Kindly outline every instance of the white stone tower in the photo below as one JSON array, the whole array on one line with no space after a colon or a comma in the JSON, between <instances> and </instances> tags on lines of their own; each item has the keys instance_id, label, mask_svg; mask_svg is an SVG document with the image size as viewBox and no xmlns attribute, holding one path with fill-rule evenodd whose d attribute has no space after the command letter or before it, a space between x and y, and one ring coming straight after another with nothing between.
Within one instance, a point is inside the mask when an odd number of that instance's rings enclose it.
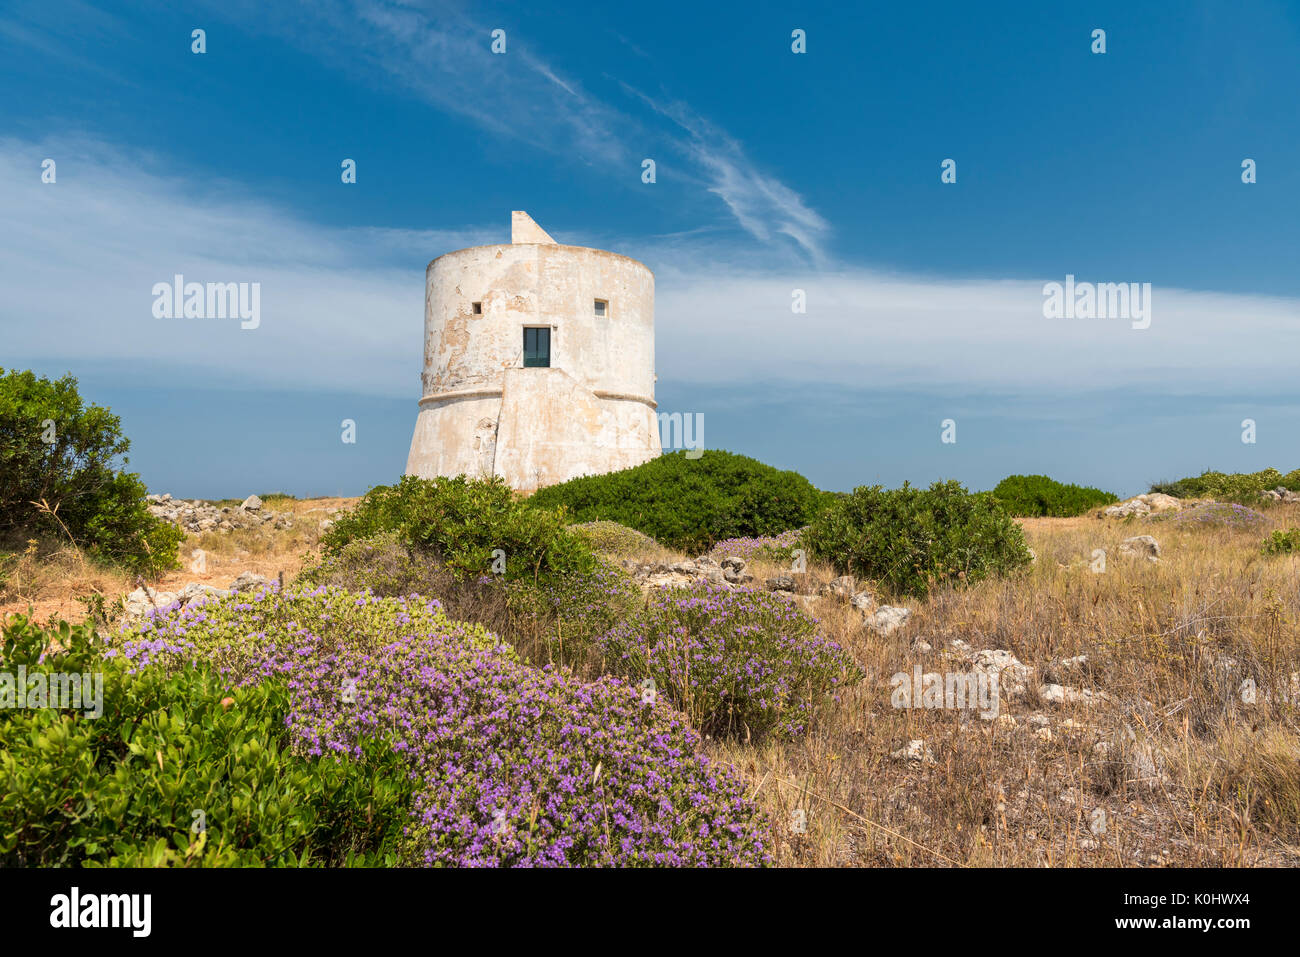
<instances>
[{"instance_id":1,"label":"white stone tower","mask_svg":"<svg viewBox=\"0 0 1300 957\"><path fill-rule=\"evenodd\" d=\"M473 247L441 255L427 266L423 392L406 472L420 477L501 475L514 489L529 491L582 475L608 472L640 464L661 454L654 396L654 281L652 272L637 260L602 250L558 244L523 211L512 212L512 244Z\"/></svg>"}]
</instances>

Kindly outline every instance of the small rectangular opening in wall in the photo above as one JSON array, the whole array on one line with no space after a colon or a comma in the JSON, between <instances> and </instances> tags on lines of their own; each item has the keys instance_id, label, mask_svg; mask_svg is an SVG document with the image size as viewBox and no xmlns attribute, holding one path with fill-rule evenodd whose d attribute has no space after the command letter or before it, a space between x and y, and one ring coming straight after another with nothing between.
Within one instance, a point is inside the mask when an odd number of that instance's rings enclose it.
<instances>
[{"instance_id":1,"label":"small rectangular opening in wall","mask_svg":"<svg viewBox=\"0 0 1300 957\"><path fill-rule=\"evenodd\" d=\"M608 318L610 313L609 310L609 304L607 300L599 299L594 299L594 314L596 318Z\"/></svg>"},{"instance_id":2,"label":"small rectangular opening in wall","mask_svg":"<svg viewBox=\"0 0 1300 957\"><path fill-rule=\"evenodd\" d=\"M472 314L481 315L483 311L482 308L482 301L478 301L471 304Z\"/></svg>"}]
</instances>

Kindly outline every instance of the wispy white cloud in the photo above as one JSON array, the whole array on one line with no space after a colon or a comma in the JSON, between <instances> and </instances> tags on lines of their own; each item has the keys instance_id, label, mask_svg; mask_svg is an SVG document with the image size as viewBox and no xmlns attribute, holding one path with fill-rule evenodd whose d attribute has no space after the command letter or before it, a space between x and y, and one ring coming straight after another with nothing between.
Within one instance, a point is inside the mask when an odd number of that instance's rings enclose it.
<instances>
[{"instance_id":1,"label":"wispy white cloud","mask_svg":"<svg viewBox=\"0 0 1300 957\"><path fill-rule=\"evenodd\" d=\"M817 262L822 262L830 225L791 188L763 169L734 138L683 103L664 96L654 99L624 84L627 100L619 106L605 101L536 50L507 32L507 56L492 55L488 37L497 24L480 22L457 5L406 0L310 0L292 14L258 3L239 23L271 31L331 64L362 71L401 85L435 107L465 117L493 133L569 159L599 165L620 176L639 170L643 155L634 155L627 144L650 142L662 143L681 167L679 178L716 197L742 229L763 244L792 244ZM659 117L672 121L667 131L649 123ZM230 15L229 0L221 0L220 14Z\"/></svg>"},{"instance_id":2,"label":"wispy white cloud","mask_svg":"<svg viewBox=\"0 0 1300 957\"><path fill-rule=\"evenodd\" d=\"M673 121L687 136L677 145L706 175L708 190L721 198L736 219L751 235L766 242L778 234L787 236L810 255L815 265L825 265L823 243L830 231L830 224L806 204L797 193L775 178L762 172L749 159L740 143L679 101L659 102L624 83L624 89L661 115Z\"/></svg>"},{"instance_id":3,"label":"wispy white cloud","mask_svg":"<svg viewBox=\"0 0 1300 957\"><path fill-rule=\"evenodd\" d=\"M435 255L463 246L508 241L508 222L456 232L339 228L310 223L273 204L250 199L237 183L194 182L171 174L154 158L122 154L97 140L0 141L0 208L7 210L0 248L0 363L56 358L75 371L79 360L170 363L269 386L336 389L416 399L422 346L423 268ZM1151 328L1139 331L1123 320L1044 319L1042 281L985 279L954 281L853 269L793 270L775 255L760 273L746 249L729 254L708 234L688 234L616 246L650 264L657 274L657 370L661 379L754 388L768 385L986 390L1026 397L1177 392L1249 394L1292 387L1300 339L1300 301L1154 288ZM151 287L179 272L196 281L256 281L262 284L262 327L242 331L234 321L153 318ZM59 183L40 184L40 161L58 157ZM792 290L805 290L807 313L791 312ZM600 237L569 236L576 243L602 244ZM1116 281L1133 277L1079 276L1080 280Z\"/></svg>"}]
</instances>

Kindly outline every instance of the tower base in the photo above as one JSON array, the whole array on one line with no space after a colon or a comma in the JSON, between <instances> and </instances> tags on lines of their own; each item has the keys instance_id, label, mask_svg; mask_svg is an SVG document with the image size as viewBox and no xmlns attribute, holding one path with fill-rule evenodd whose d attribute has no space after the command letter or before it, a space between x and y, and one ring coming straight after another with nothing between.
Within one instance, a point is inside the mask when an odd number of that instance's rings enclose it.
<instances>
[{"instance_id":1,"label":"tower base","mask_svg":"<svg viewBox=\"0 0 1300 957\"><path fill-rule=\"evenodd\" d=\"M472 477L500 476L514 489L528 492L580 476L607 473L641 464L661 454L660 438L653 400L644 397L591 392L558 367L505 369L502 388L431 396L422 398L405 474L423 477L466 475Z\"/></svg>"}]
</instances>

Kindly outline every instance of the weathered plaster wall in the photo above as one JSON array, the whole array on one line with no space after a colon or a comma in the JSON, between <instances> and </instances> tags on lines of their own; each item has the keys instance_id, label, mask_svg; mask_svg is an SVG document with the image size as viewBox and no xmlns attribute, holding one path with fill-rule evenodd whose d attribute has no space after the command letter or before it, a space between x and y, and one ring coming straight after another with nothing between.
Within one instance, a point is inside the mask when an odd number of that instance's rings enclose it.
<instances>
[{"instance_id":1,"label":"weathered plaster wall","mask_svg":"<svg viewBox=\"0 0 1300 957\"><path fill-rule=\"evenodd\" d=\"M588 474L597 474L638 465L659 452L650 442L656 420L652 409L641 403L601 399L574 381L563 369L520 368L506 371L498 434L495 471L515 487L529 490Z\"/></svg>"},{"instance_id":2,"label":"weathered plaster wall","mask_svg":"<svg viewBox=\"0 0 1300 957\"><path fill-rule=\"evenodd\" d=\"M446 254L430 263L426 275L424 391L406 472L422 476L496 473L521 490L580 476L628 467L658 456L660 448L654 410L654 286L652 272L635 260L606 251L557 244L524 213L515 212L512 223L513 244L475 247ZM551 329L551 369L523 369L523 328L542 325ZM595 317L595 299L609 301L607 318Z\"/></svg>"},{"instance_id":3,"label":"weathered plaster wall","mask_svg":"<svg viewBox=\"0 0 1300 957\"><path fill-rule=\"evenodd\" d=\"M422 407L418 416L406 470L407 474L430 478L440 475L451 476L462 474L477 478L494 475L496 432L501 400L498 394L455 399Z\"/></svg>"}]
</instances>

